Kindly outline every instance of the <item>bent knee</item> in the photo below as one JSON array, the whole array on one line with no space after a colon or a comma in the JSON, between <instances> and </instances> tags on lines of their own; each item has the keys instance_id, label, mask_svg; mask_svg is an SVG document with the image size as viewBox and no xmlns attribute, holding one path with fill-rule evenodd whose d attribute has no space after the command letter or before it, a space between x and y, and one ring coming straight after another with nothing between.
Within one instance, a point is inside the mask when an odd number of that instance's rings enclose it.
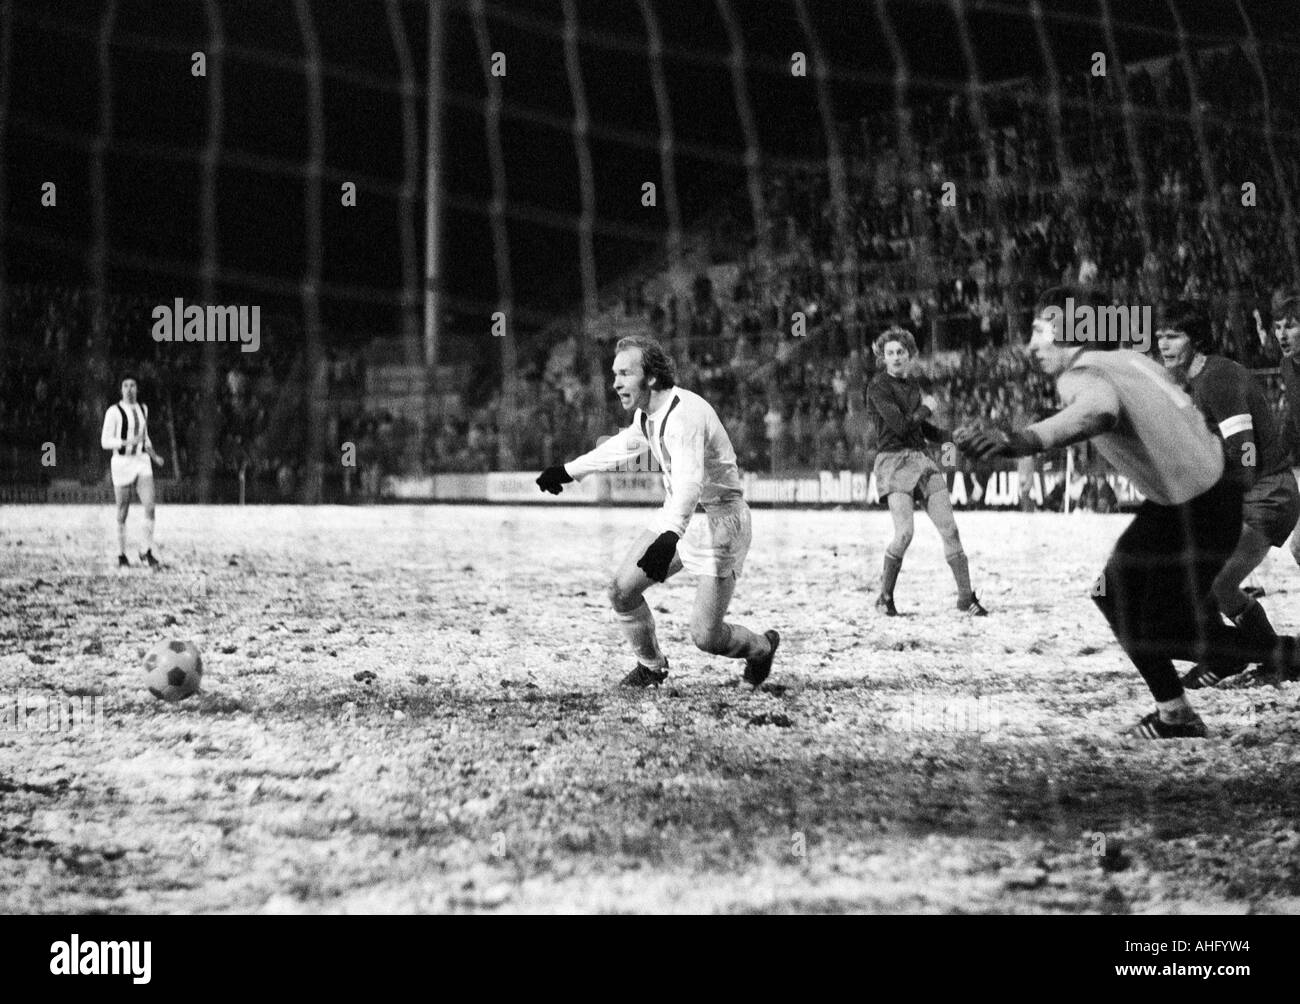
<instances>
[{"instance_id":1,"label":"bent knee","mask_svg":"<svg viewBox=\"0 0 1300 1004\"><path fill-rule=\"evenodd\" d=\"M642 600L641 594L635 590L624 587L618 580L614 579L608 584L607 595L614 610L621 613L627 612L635 608Z\"/></svg>"},{"instance_id":2,"label":"bent knee","mask_svg":"<svg viewBox=\"0 0 1300 1004\"><path fill-rule=\"evenodd\" d=\"M913 530L895 532L890 549L900 554L908 548L913 538Z\"/></svg>"}]
</instances>

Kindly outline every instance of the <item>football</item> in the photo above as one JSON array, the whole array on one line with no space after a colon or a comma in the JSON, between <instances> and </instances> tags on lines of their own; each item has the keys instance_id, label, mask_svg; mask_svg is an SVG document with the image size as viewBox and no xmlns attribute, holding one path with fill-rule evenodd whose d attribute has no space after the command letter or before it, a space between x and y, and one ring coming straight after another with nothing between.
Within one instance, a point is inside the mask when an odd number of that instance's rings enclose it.
<instances>
[{"instance_id":1,"label":"football","mask_svg":"<svg viewBox=\"0 0 1300 1004\"><path fill-rule=\"evenodd\" d=\"M200 685L202 670L201 656L195 645L188 641L170 640L158 643L145 657L146 685L150 693L156 698L167 701L179 701L195 693Z\"/></svg>"}]
</instances>

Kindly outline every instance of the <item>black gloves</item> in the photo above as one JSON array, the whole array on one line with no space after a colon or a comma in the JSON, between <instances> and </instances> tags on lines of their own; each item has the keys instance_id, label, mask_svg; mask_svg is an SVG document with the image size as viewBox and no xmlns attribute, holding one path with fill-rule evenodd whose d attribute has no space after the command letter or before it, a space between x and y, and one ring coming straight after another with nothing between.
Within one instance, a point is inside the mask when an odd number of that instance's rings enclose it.
<instances>
[{"instance_id":1,"label":"black gloves","mask_svg":"<svg viewBox=\"0 0 1300 1004\"><path fill-rule=\"evenodd\" d=\"M666 531L658 536L649 546L637 564L649 578L657 582L664 582L668 575L669 566L674 556L679 537L676 532Z\"/></svg>"},{"instance_id":2,"label":"black gloves","mask_svg":"<svg viewBox=\"0 0 1300 1004\"><path fill-rule=\"evenodd\" d=\"M1032 455L1043 449L1043 444L1036 434L1025 432L1015 432L1008 435L997 430L976 430L964 428L954 431L953 440L961 450L977 459L987 459L995 457L1020 457Z\"/></svg>"},{"instance_id":3,"label":"black gloves","mask_svg":"<svg viewBox=\"0 0 1300 1004\"><path fill-rule=\"evenodd\" d=\"M537 478L536 482L541 490L556 495L562 493L562 486L575 480L567 472L563 465L557 465L546 468Z\"/></svg>"}]
</instances>

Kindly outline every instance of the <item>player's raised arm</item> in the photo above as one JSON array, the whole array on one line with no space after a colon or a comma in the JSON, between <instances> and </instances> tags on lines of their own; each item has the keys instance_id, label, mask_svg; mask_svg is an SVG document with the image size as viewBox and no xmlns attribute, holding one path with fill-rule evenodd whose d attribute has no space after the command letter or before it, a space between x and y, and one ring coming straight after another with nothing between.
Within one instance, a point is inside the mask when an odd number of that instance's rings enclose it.
<instances>
[{"instance_id":1,"label":"player's raised arm","mask_svg":"<svg viewBox=\"0 0 1300 1004\"><path fill-rule=\"evenodd\" d=\"M548 467L537 477L536 482L541 490L557 495L561 493L563 485L583 478L593 473L613 471L629 467L645 448L645 442L633 434L633 427L628 427L600 443L592 450L565 464Z\"/></svg>"}]
</instances>

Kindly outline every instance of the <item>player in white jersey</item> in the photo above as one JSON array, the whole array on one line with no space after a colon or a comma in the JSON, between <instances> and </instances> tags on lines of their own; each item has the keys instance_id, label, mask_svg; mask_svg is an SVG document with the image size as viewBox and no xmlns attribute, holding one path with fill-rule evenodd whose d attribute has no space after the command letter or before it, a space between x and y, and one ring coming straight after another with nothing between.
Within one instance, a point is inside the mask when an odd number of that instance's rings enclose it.
<instances>
[{"instance_id":1,"label":"player in white jersey","mask_svg":"<svg viewBox=\"0 0 1300 1004\"><path fill-rule=\"evenodd\" d=\"M697 592L691 623L692 640L707 653L746 660L744 680L757 688L768 677L780 636L772 629L761 635L724 619L751 542L750 512L743 498L735 454L727 434L713 408L697 394L675 386L675 364L656 340L645 335L621 339L616 346L613 387L624 409L633 415L632 424L577 459L547 468L536 480L541 490L559 495L563 485L597 472L627 469L648 448L662 471L666 497L651 526L640 533L615 572L609 587L610 604L639 662L621 684L636 687L658 686L668 676L668 661L658 646L653 616L643 594L646 589L683 569L697 575Z\"/></svg>"},{"instance_id":2,"label":"player in white jersey","mask_svg":"<svg viewBox=\"0 0 1300 1004\"><path fill-rule=\"evenodd\" d=\"M121 400L106 410L101 436L101 448L111 451L111 472L117 511L118 563L120 567L129 567L126 555L126 522L134 486L144 508L144 549L140 553L140 560L151 567L158 567L159 563L152 553L155 518L155 496L152 465L164 466L164 460L154 449L148 433L148 407L137 401L138 387L135 377L126 375L121 382Z\"/></svg>"}]
</instances>

